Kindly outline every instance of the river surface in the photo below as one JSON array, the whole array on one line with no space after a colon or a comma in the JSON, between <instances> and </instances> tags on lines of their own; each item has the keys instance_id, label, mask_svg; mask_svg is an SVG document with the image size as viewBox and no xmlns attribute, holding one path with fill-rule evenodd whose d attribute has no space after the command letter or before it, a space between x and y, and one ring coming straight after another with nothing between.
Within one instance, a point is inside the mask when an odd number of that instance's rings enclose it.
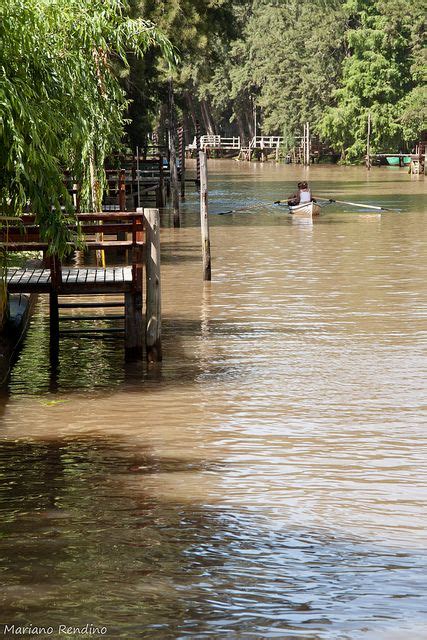
<instances>
[{"instance_id":1,"label":"river surface","mask_svg":"<svg viewBox=\"0 0 427 640\"><path fill-rule=\"evenodd\" d=\"M30 636L63 638L58 625L106 627L108 639L275 638L286 640L421 640L427 638L426 470L427 216L423 206L425 179L396 168L295 167L210 160L210 210L213 280L203 286L196 195L190 184L181 229L173 229L165 212L162 232L163 364L146 371L145 364L125 364L121 340L63 339L58 367L49 366L47 303L42 297L7 389L0 398L0 544L0 623L53 627L53 635ZM291 193L300 177L309 177L315 193L403 209L380 214L344 206L325 208L325 215L312 223L298 222L270 203ZM250 205L251 209L221 216L219 212Z\"/></svg>"}]
</instances>

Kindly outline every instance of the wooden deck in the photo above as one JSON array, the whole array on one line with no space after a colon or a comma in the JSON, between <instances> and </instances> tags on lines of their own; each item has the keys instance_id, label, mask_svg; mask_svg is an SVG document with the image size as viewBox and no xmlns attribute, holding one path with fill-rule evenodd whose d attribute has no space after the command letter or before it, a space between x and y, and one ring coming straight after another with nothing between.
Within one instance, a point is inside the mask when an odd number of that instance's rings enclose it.
<instances>
[{"instance_id":1,"label":"wooden deck","mask_svg":"<svg viewBox=\"0 0 427 640\"><path fill-rule=\"evenodd\" d=\"M60 290L60 294L82 294L86 293L99 294L132 291L132 267L128 267L92 268L88 267L80 268L61 267L62 279ZM11 293L49 293L52 287L51 270L44 268L37 269L9 269L7 277L8 289Z\"/></svg>"},{"instance_id":2,"label":"wooden deck","mask_svg":"<svg viewBox=\"0 0 427 640\"><path fill-rule=\"evenodd\" d=\"M85 302L85 306L98 308L111 306L109 301L95 301L96 296L121 294L124 310L124 333L126 358L141 358L145 334L146 357L149 362L161 361L160 255L160 221L158 209L139 209L133 212L99 213L80 213L76 215L80 230L85 237L84 248L104 252L102 262L109 249L125 248L128 265L100 267L94 266L64 266L58 255L49 255L49 243L43 238L35 216L29 213L16 218L1 217L10 224L0 227L0 247L8 251L44 251L44 264L38 268L9 268L7 275L7 288L9 293L32 293L49 294L50 334L50 348L55 362L59 353L60 324L63 320L58 312L62 308L79 308L83 304L77 301L63 302L63 296L90 296L90 300ZM143 276L145 270L145 320L144 324ZM74 221L67 226L75 234L78 224ZM123 330L113 326L108 332L123 332ZM93 333L90 329L85 328L85 333ZM127 240L121 240L118 236L125 236ZM92 328L98 333L99 327Z\"/></svg>"}]
</instances>

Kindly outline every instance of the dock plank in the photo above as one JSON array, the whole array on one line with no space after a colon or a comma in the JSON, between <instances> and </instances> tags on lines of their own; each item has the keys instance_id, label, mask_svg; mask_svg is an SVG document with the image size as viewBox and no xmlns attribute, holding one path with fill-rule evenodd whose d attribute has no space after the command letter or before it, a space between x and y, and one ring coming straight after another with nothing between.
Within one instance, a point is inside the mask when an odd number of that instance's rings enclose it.
<instances>
[{"instance_id":1,"label":"dock plank","mask_svg":"<svg viewBox=\"0 0 427 640\"><path fill-rule=\"evenodd\" d=\"M68 291L72 288L74 292L84 294L86 289L90 292L106 290L105 291L119 292L128 290L132 285L132 267L119 267L97 268L92 267L82 268L68 267L62 269L62 281L61 290ZM48 292L51 287L51 274L50 269L19 269L15 268L8 271L7 279L9 290L15 292Z\"/></svg>"}]
</instances>

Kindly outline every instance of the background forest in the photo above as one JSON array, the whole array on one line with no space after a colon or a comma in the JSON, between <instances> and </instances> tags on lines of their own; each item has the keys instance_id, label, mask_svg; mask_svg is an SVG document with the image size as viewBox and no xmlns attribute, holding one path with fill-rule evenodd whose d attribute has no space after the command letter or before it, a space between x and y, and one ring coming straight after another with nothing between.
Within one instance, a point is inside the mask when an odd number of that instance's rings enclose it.
<instances>
[{"instance_id":1,"label":"background forest","mask_svg":"<svg viewBox=\"0 0 427 640\"><path fill-rule=\"evenodd\" d=\"M165 142L169 115L169 86L173 87L178 120L183 122L188 143L193 138L196 121L200 121L202 132L241 136L243 144L256 134L284 136L289 148L306 121L317 136L335 149L344 161L356 161L364 155L368 113L372 121L371 151L406 150L418 140L425 127L424 0L18 0L2 0L0 8L0 208L10 215L19 215L29 202L53 251L63 253L70 240L66 223L73 207L62 180L66 170L79 182L83 208L98 210L104 175L104 159L123 145L142 148L154 131Z\"/></svg>"},{"instance_id":2,"label":"background forest","mask_svg":"<svg viewBox=\"0 0 427 640\"><path fill-rule=\"evenodd\" d=\"M163 2L152 0L131 0L131 15L151 20L165 33L177 50L181 62L174 71L175 96L188 132L193 132L195 119L200 120L202 132L240 135L245 142L257 132L266 135L283 135L290 145L307 120L320 138L329 142L344 160L355 161L365 153L367 115L372 114L372 150L394 150L407 148L417 141L425 125L426 113L424 49L425 0L170 0ZM133 102L129 112L133 121L129 129L131 142L138 145L145 134L164 121L162 106L167 103L167 80L170 73L152 51L149 56L133 62L126 82L126 89Z\"/></svg>"}]
</instances>

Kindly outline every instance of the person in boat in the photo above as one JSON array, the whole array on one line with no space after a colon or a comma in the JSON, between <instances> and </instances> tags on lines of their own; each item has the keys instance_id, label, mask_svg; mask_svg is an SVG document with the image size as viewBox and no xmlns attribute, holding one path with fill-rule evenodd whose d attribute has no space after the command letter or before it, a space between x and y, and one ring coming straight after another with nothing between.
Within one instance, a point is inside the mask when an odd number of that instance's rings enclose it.
<instances>
[{"instance_id":1,"label":"person in boat","mask_svg":"<svg viewBox=\"0 0 427 640\"><path fill-rule=\"evenodd\" d=\"M313 202L316 200L312 196L311 191L307 182L306 181L302 181L297 183L298 191L290 196L288 200L288 205L291 206Z\"/></svg>"}]
</instances>

